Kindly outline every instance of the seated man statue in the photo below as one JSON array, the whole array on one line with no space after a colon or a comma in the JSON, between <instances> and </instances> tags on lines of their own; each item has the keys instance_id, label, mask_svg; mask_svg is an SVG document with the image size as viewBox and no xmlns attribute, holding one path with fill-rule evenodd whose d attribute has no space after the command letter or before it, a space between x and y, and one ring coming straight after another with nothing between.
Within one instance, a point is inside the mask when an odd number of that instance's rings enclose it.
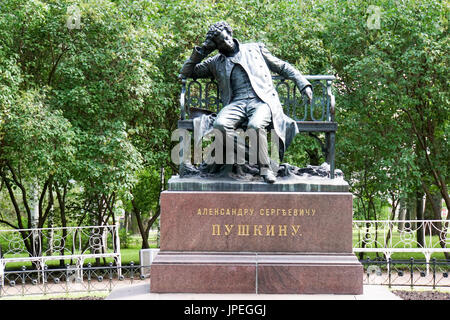
<instances>
[{"instance_id":1,"label":"seated man statue","mask_svg":"<svg viewBox=\"0 0 450 320\"><path fill-rule=\"evenodd\" d=\"M285 151L297 133L298 129L295 121L284 114L278 95L272 80L271 71L295 82L304 97L311 103L312 97L312 86L294 67L270 54L262 43L250 43L242 44L232 37L232 28L225 22L219 22L210 26L205 42L200 46L195 47L192 54L182 67L181 76L195 78L213 78L217 81L223 106L215 120L213 126L223 132L226 138L234 138L235 130L241 127L243 123L247 123L247 129L254 129L258 134L258 155L257 162L260 174L268 184L276 182L276 176L270 168L270 162L266 129L272 127L280 140L279 152L281 162ZM220 52L217 55L204 59L216 49Z\"/></svg>"}]
</instances>

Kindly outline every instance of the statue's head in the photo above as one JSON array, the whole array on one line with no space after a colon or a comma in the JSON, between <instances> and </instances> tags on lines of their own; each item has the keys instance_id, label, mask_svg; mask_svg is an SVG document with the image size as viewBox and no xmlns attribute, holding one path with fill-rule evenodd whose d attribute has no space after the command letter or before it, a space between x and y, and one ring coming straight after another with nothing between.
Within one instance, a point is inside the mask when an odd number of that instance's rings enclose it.
<instances>
[{"instance_id":1,"label":"statue's head","mask_svg":"<svg viewBox=\"0 0 450 320\"><path fill-rule=\"evenodd\" d=\"M222 21L214 24L210 26L207 34L207 38L213 40L217 48L220 52L225 53L232 52L234 49L234 43L232 35L233 31L231 27L228 23Z\"/></svg>"},{"instance_id":2,"label":"statue's head","mask_svg":"<svg viewBox=\"0 0 450 320\"><path fill-rule=\"evenodd\" d=\"M207 35L207 37L211 37L212 38L217 35L221 33L222 31L226 31L231 37L233 32L233 31L231 27L227 22L221 21L210 26Z\"/></svg>"}]
</instances>

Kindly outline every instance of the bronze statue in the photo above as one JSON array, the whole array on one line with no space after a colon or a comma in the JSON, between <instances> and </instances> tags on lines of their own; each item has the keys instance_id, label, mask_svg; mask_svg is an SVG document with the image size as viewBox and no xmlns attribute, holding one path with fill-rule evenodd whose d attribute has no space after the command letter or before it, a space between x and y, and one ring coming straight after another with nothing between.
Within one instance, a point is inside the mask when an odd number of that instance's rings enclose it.
<instances>
[{"instance_id":1,"label":"bronze statue","mask_svg":"<svg viewBox=\"0 0 450 320\"><path fill-rule=\"evenodd\" d=\"M210 26L203 45L195 47L192 54L182 67L181 75L185 77L198 78L215 78L218 84L223 107L218 114L213 124L214 128L218 129L224 133L226 137L234 139L236 129L244 127L255 130L258 134L258 162L259 172L266 182L273 184L276 180L276 176L269 166L270 162L268 151L267 135L266 131L269 127L273 128L280 140L280 162L282 159L285 151L298 132L297 124L294 120L284 114L279 98L271 77L271 71L295 82L302 94L310 103L312 99L312 86L302 75L299 71L289 64L273 56L262 43L241 43L232 37L233 32L230 26L225 22L219 22ZM217 49L219 53L211 57L206 57ZM238 144L237 148L244 147Z\"/></svg>"}]
</instances>

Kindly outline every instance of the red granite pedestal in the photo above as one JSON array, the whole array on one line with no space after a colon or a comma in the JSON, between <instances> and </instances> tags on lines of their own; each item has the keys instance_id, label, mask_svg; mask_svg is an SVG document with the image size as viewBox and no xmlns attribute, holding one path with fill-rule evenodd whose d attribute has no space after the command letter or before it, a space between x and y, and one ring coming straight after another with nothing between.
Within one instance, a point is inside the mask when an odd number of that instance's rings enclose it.
<instances>
[{"instance_id":1,"label":"red granite pedestal","mask_svg":"<svg viewBox=\"0 0 450 320\"><path fill-rule=\"evenodd\" d=\"M151 292L168 293L306 293L362 294L363 268L352 252L352 195L347 192L265 192L165 191L161 197L161 224L160 253L156 256L151 269Z\"/></svg>"}]
</instances>

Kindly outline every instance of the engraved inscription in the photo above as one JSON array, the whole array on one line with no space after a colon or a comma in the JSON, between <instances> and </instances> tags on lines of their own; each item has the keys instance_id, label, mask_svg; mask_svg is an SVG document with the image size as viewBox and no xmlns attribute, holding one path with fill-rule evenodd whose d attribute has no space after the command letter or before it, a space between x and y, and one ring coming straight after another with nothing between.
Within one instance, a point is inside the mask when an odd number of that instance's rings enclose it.
<instances>
[{"instance_id":1,"label":"engraved inscription","mask_svg":"<svg viewBox=\"0 0 450 320\"><path fill-rule=\"evenodd\" d=\"M209 216L254 216L258 211L260 216L287 216L291 217L304 216L316 216L316 209L312 208L291 208L287 209L275 208L263 208L256 210L253 208L198 208L197 215L204 216L208 215Z\"/></svg>"},{"instance_id":2,"label":"engraved inscription","mask_svg":"<svg viewBox=\"0 0 450 320\"><path fill-rule=\"evenodd\" d=\"M198 208L196 211L196 216L220 216L239 217L247 217L245 222L239 223L239 219L233 217L232 223L211 223L211 235L221 237L225 236L252 237L302 237L301 226L298 222L292 225L292 219L299 220L309 217L313 217L318 214L315 208L230 208L217 207L215 208ZM290 217L291 224L282 223L278 224L261 224L260 220L265 217L280 217L281 221L286 221L284 217ZM254 224L248 223L249 216L254 220Z\"/></svg>"},{"instance_id":3,"label":"engraved inscription","mask_svg":"<svg viewBox=\"0 0 450 320\"><path fill-rule=\"evenodd\" d=\"M212 224L212 236L219 236L223 235L227 236L232 235L243 236L247 236L280 237L294 236L301 237L300 228L300 224L292 225L260 225L238 224L235 228L235 225L228 225Z\"/></svg>"}]
</instances>

